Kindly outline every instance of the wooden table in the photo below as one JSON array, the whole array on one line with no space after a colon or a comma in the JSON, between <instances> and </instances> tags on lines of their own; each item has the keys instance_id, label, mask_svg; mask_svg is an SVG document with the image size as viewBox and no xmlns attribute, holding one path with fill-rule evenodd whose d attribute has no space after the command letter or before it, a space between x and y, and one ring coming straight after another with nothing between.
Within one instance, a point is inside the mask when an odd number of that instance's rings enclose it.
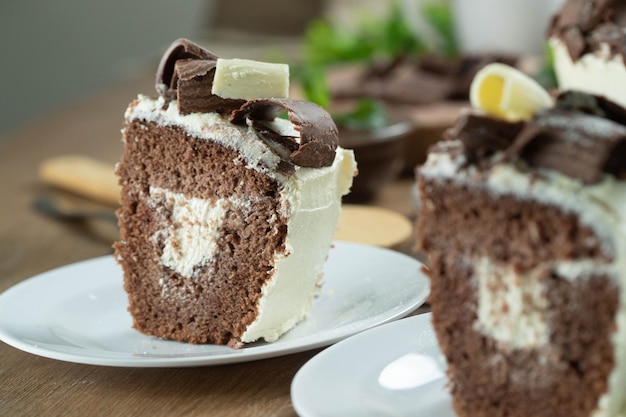
<instances>
[{"instance_id":1,"label":"wooden table","mask_svg":"<svg viewBox=\"0 0 626 417\"><path fill-rule=\"evenodd\" d=\"M244 416L295 416L290 397L290 384L297 370L321 349L281 357L238 364L196 368L166 369L116 368L75 364L34 356L0 342L0 416L106 416L193 416L197 415ZM54 156L74 153L92 156L113 163L121 154L120 130L123 113L127 104L139 91L150 94L153 90L151 73L66 108L12 134L0 142L0 293L23 280L50 269L82 260L112 253L111 244L118 234L114 223L100 222L67 223L52 219L33 210L31 205L38 195L51 191L37 179L37 166L42 160ZM406 179L388 186L374 203L410 215L414 211L409 192L412 180Z\"/></svg>"}]
</instances>

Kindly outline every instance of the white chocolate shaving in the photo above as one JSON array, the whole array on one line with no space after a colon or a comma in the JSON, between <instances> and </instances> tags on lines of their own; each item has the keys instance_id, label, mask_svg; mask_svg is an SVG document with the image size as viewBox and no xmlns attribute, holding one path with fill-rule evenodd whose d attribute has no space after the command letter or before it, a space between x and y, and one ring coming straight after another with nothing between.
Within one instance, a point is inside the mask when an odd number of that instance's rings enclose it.
<instances>
[{"instance_id":1,"label":"white chocolate shaving","mask_svg":"<svg viewBox=\"0 0 626 417\"><path fill-rule=\"evenodd\" d=\"M256 98L287 98L289 90L289 66L285 64L279 64L241 59L221 59L217 60L215 76L212 88L212 93L223 98L248 100Z\"/></svg>"},{"instance_id":2,"label":"white chocolate shaving","mask_svg":"<svg viewBox=\"0 0 626 417\"><path fill-rule=\"evenodd\" d=\"M553 101L548 92L532 78L518 70L505 64L495 63L486 66L477 73L470 88L470 101L473 106L489 115L512 121L525 120L531 118L538 110L553 106Z\"/></svg>"}]
</instances>

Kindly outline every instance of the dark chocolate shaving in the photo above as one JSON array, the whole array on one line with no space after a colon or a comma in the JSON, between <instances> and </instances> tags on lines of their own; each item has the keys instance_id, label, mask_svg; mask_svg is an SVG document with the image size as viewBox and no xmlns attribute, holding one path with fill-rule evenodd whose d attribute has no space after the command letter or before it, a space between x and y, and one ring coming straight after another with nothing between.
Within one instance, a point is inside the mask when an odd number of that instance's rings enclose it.
<instances>
[{"instance_id":1,"label":"dark chocolate shaving","mask_svg":"<svg viewBox=\"0 0 626 417\"><path fill-rule=\"evenodd\" d=\"M567 111L581 112L587 114L606 118L622 125L626 125L626 109L614 102L602 96L592 95L577 91L566 91L558 95L555 102L555 108Z\"/></svg>"},{"instance_id":2,"label":"dark chocolate shaving","mask_svg":"<svg viewBox=\"0 0 626 417\"><path fill-rule=\"evenodd\" d=\"M577 91L567 91L560 94L556 99L555 104L555 108L566 111L576 111L591 115L602 117L606 117L606 114L598 101L596 96Z\"/></svg>"},{"instance_id":3,"label":"dark chocolate shaving","mask_svg":"<svg viewBox=\"0 0 626 417\"><path fill-rule=\"evenodd\" d=\"M503 151L510 147L514 139L524 126L524 122L511 122L482 115L467 113L462 115L454 127L449 130L446 134L449 138L455 138L460 140L464 144L465 153L468 163L476 163L487 159L493 155L496 151Z\"/></svg>"},{"instance_id":4,"label":"dark chocolate shaving","mask_svg":"<svg viewBox=\"0 0 626 417\"><path fill-rule=\"evenodd\" d=\"M280 146L288 152L287 156L298 149L299 146L296 137L283 135L280 134L273 129L268 122L261 120L250 120L251 127L263 138L267 141L274 143Z\"/></svg>"},{"instance_id":5,"label":"dark chocolate shaving","mask_svg":"<svg viewBox=\"0 0 626 417\"><path fill-rule=\"evenodd\" d=\"M196 112L217 112L221 114L229 113L244 104L245 100L229 99L225 99L216 95L212 94L212 86L215 74L216 61L186 59L177 61L175 65L175 76L178 80L177 85L177 97L179 105L179 112L182 114L188 114Z\"/></svg>"},{"instance_id":6,"label":"dark chocolate shaving","mask_svg":"<svg viewBox=\"0 0 626 417\"><path fill-rule=\"evenodd\" d=\"M589 184L599 182L605 172L621 179L626 176L626 110L603 97L577 92L566 92L557 97L556 107L538 112L530 121L513 123L477 114L464 114L457 122L455 126L447 131L447 138L461 140L467 163L474 165L480 169L488 168L501 161L513 162L517 160L525 161L528 166L550 169Z\"/></svg>"},{"instance_id":7,"label":"dark chocolate shaving","mask_svg":"<svg viewBox=\"0 0 626 417\"><path fill-rule=\"evenodd\" d=\"M217 61L217 55L195 43L183 38L180 38L173 42L163 55L158 67L156 77L156 89L158 94L168 99L172 99L176 98L176 93L178 81L175 71L176 62L180 60L202 60Z\"/></svg>"},{"instance_id":8,"label":"dark chocolate shaving","mask_svg":"<svg viewBox=\"0 0 626 417\"><path fill-rule=\"evenodd\" d=\"M278 164L276 168L278 172L280 172L286 175L289 175L295 172L295 165L290 162L281 159Z\"/></svg>"},{"instance_id":9,"label":"dark chocolate shaving","mask_svg":"<svg viewBox=\"0 0 626 417\"><path fill-rule=\"evenodd\" d=\"M290 154L299 148L295 137L281 135L273 129L269 122L265 121L250 120L249 118L248 122L253 129L261 139L263 139L273 152L282 158L277 168L277 170L285 174L289 174L295 171L295 165L289 161Z\"/></svg>"},{"instance_id":10,"label":"dark chocolate shaving","mask_svg":"<svg viewBox=\"0 0 626 417\"><path fill-rule=\"evenodd\" d=\"M158 94L169 100L178 99L179 111L182 115L197 112L217 112L221 114L228 113L238 108L246 101L242 100L225 99L211 93L215 73L216 63L218 58L215 54L200 46L186 39L179 39L171 45L162 58L157 72L156 87Z\"/></svg>"},{"instance_id":11,"label":"dark chocolate shaving","mask_svg":"<svg viewBox=\"0 0 626 417\"><path fill-rule=\"evenodd\" d=\"M579 179L586 183L594 183L600 181L603 171L618 176L626 167L626 159L622 160L621 164L611 158L614 148L623 149L626 144L626 126L618 124L608 119L588 114L567 112L557 109L551 109L540 113L531 121L527 125L517 137L513 145L507 151L507 155L517 154L531 165L556 170L567 176Z\"/></svg>"},{"instance_id":12,"label":"dark chocolate shaving","mask_svg":"<svg viewBox=\"0 0 626 417\"><path fill-rule=\"evenodd\" d=\"M187 114L195 112L205 111L207 101L211 100L213 95L211 91L214 76L215 64L216 61L186 59L176 61L174 68L174 75L173 79L178 79L176 88L180 114Z\"/></svg>"},{"instance_id":13,"label":"dark chocolate shaving","mask_svg":"<svg viewBox=\"0 0 626 417\"><path fill-rule=\"evenodd\" d=\"M587 47L584 36L580 29L576 27L572 27L564 31L562 38L568 50L568 52L573 61L581 57L585 52Z\"/></svg>"},{"instance_id":14,"label":"dark chocolate shaving","mask_svg":"<svg viewBox=\"0 0 626 417\"><path fill-rule=\"evenodd\" d=\"M602 21L608 18L607 13L614 0L600 0L584 1L578 0L570 1L565 2L559 15L560 25L566 27L575 26L579 27L581 31L586 32L590 31Z\"/></svg>"},{"instance_id":15,"label":"dark chocolate shaving","mask_svg":"<svg viewBox=\"0 0 626 417\"><path fill-rule=\"evenodd\" d=\"M626 41L624 43L624 33L620 27L613 23L605 23L598 26L589 36L589 41L590 49L594 50L598 50L603 43L608 45L610 54L612 56L620 55L625 56Z\"/></svg>"},{"instance_id":16,"label":"dark chocolate shaving","mask_svg":"<svg viewBox=\"0 0 626 417\"><path fill-rule=\"evenodd\" d=\"M290 152L286 159L294 164L305 167L322 167L332 165L335 157L335 151L338 145L338 131L336 125L326 110L316 104L304 101L289 99L268 98L251 100L245 103L240 109L233 112L231 118L232 123L243 125L248 123L258 134L260 130L266 132L259 135L268 141L268 125L259 122L273 121L277 116L286 111L289 119L300 136L300 140L286 135L279 141L271 135L278 135L276 131L271 132L269 140L275 144L280 142L283 147L287 148Z\"/></svg>"},{"instance_id":17,"label":"dark chocolate shaving","mask_svg":"<svg viewBox=\"0 0 626 417\"><path fill-rule=\"evenodd\" d=\"M178 78L178 82L183 81L188 81L200 77L204 77L215 70L217 60L182 59L175 62L174 69L174 78Z\"/></svg>"},{"instance_id":18,"label":"dark chocolate shaving","mask_svg":"<svg viewBox=\"0 0 626 417\"><path fill-rule=\"evenodd\" d=\"M621 29L626 18L626 8L621 1L611 0L566 0L558 14L553 19L549 31L551 36L560 38L566 46L570 57L575 61L586 53L600 49L600 44L609 44L611 56L619 54L626 58L626 36Z\"/></svg>"},{"instance_id":19,"label":"dark chocolate shaving","mask_svg":"<svg viewBox=\"0 0 626 417\"><path fill-rule=\"evenodd\" d=\"M337 128L329 114L322 108L312 103L302 101L285 99L259 99L248 101L237 99L226 99L211 93L218 56L206 49L186 39L177 39L168 49L161 60L157 73L156 88L159 95L169 101L177 100L180 114L188 114L198 112L216 112L222 114L231 114L231 122L238 124L248 124L281 160L276 170L288 174L295 171L295 165L307 167L320 167L332 165L338 143L338 135ZM287 136L276 131L270 123L285 110L299 137Z\"/></svg>"}]
</instances>

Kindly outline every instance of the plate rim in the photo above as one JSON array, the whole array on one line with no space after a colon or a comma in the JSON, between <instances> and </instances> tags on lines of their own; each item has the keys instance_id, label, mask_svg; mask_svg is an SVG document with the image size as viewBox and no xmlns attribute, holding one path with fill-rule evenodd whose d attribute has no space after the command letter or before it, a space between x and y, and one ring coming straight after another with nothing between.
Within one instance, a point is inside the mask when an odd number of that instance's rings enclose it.
<instances>
[{"instance_id":1,"label":"plate rim","mask_svg":"<svg viewBox=\"0 0 626 417\"><path fill-rule=\"evenodd\" d=\"M431 335L433 339L428 341L436 344L438 352L440 352L434 329L432 329L432 312L425 312L409 316L378 326L373 327L349 338L347 338L331 346L316 354L301 366L294 376L290 386L290 393L291 403L297 415L301 417L321 417L315 411L309 407L310 401L304 401L305 395L304 388L312 372L315 372L316 368L327 361L331 361L335 356L349 345L356 344L385 333L393 333L394 330L406 327L412 329L416 333L422 331L432 330ZM407 345L407 354L415 350L415 346L412 347ZM366 417L371 414L365 414Z\"/></svg>"},{"instance_id":2,"label":"plate rim","mask_svg":"<svg viewBox=\"0 0 626 417\"><path fill-rule=\"evenodd\" d=\"M86 355L87 350L79 355L39 346L16 335L6 328L0 314L0 341L19 350L42 357L74 363L103 366L141 368L160 368L210 366L244 362L281 356L328 346L367 330L405 317L424 303L430 291L430 285L428 279L422 271L423 265L420 261L404 253L376 246L352 242L334 241L332 247L341 247L366 248L384 252L409 259L415 263L419 290L404 307L393 314L386 315L375 323L360 327L328 337L319 338L320 332L284 342L280 345L269 343L216 354L195 354L188 356L149 357L135 356L114 357L103 355L98 351L99 355ZM104 255L57 267L32 276L17 283L0 293L0 312L14 295L26 290L36 288L39 282L53 277L58 280L66 279L67 271L89 268L90 263L95 265L113 263L118 270L119 276L106 281L110 286L115 279L119 280L119 287L123 292L123 284L122 272L113 255ZM306 343L309 338L315 339L317 334L319 339ZM150 339L155 337L141 334L139 335ZM103 281L91 281L92 284ZM128 356L133 352L127 352Z\"/></svg>"}]
</instances>

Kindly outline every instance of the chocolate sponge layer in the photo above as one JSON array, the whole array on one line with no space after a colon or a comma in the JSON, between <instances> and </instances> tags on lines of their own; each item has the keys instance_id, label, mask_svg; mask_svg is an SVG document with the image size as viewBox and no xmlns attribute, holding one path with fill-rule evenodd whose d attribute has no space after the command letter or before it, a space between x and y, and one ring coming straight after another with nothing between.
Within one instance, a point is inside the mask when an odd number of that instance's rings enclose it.
<instances>
[{"instance_id":1,"label":"chocolate sponge layer","mask_svg":"<svg viewBox=\"0 0 626 417\"><path fill-rule=\"evenodd\" d=\"M121 207L117 213L122 236L115 246L116 256L124 271L124 285L129 297L129 308L136 329L149 335L193 343L236 344L248 325L255 319L262 286L272 274L274 253L283 251L287 231L285 211L278 198L279 186L276 181L257 171L246 168L237 152L213 141L189 137L183 129L135 120L125 127L125 150L117 170L122 188ZM151 186L192 197L213 201L226 198L245 200L246 204L229 205L218 232L217 249L210 261L195 268L192 276L184 276L164 265L161 260L164 243L157 232L174 225L170 206L149 198Z\"/></svg>"},{"instance_id":2,"label":"chocolate sponge layer","mask_svg":"<svg viewBox=\"0 0 626 417\"><path fill-rule=\"evenodd\" d=\"M615 327L615 315L618 305L618 289L612 278L600 272L575 279L566 279L557 275L549 265L556 260L592 259L601 262L610 261L612 257L602 251L600 241L591 228L581 224L575 214L564 212L557 207L530 201L523 201L511 196L498 196L478 188L471 188L448 181L434 181L421 177L419 181L422 203L416 226L418 246L429 255L428 263L431 280L431 302L433 322L441 348L448 360L448 372L455 409L459 416L556 417L589 416L601 395L606 392L608 376L614 365L614 356L611 337ZM523 272L545 270L539 279L546 289L547 305L545 319L550 330L548 343L539 347L517 348L487 336L477 329L478 287L474 261L485 256L495 265L512 267L523 277Z\"/></svg>"}]
</instances>

